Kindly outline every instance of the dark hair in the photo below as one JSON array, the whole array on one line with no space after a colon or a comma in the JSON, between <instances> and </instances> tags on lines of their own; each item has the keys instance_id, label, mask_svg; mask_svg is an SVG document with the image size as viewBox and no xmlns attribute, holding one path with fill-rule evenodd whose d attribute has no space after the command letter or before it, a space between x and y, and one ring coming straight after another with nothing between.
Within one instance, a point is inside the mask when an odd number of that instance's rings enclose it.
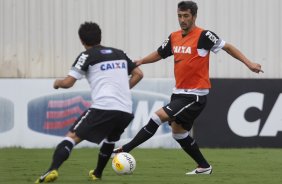
<instances>
[{"instance_id":1,"label":"dark hair","mask_svg":"<svg viewBox=\"0 0 282 184\"><path fill-rule=\"evenodd\" d=\"M93 46L99 44L100 44L101 40L101 30L98 24L91 22L86 22L82 24L81 24L79 28L78 33L80 38L83 43L89 46Z\"/></svg>"},{"instance_id":2,"label":"dark hair","mask_svg":"<svg viewBox=\"0 0 282 184\"><path fill-rule=\"evenodd\" d=\"M192 15L193 16L197 14L198 7L196 3L192 1L182 1L178 3L178 9L181 11L187 11L189 8Z\"/></svg>"}]
</instances>

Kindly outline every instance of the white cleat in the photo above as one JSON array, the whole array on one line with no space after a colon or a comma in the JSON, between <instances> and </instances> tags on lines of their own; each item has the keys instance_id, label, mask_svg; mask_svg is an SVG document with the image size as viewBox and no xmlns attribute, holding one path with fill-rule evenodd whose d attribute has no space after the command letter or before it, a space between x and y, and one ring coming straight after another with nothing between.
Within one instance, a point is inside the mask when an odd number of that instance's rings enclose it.
<instances>
[{"instance_id":1,"label":"white cleat","mask_svg":"<svg viewBox=\"0 0 282 184\"><path fill-rule=\"evenodd\" d=\"M203 174L211 174L212 172L212 166L211 166L207 168L201 168L199 167L194 170L190 172L187 172L186 175L190 175Z\"/></svg>"},{"instance_id":2,"label":"white cleat","mask_svg":"<svg viewBox=\"0 0 282 184\"><path fill-rule=\"evenodd\" d=\"M118 147L120 148L115 148L112 153L110 158L113 159L113 157L119 153L123 152L123 151L122 147Z\"/></svg>"}]
</instances>

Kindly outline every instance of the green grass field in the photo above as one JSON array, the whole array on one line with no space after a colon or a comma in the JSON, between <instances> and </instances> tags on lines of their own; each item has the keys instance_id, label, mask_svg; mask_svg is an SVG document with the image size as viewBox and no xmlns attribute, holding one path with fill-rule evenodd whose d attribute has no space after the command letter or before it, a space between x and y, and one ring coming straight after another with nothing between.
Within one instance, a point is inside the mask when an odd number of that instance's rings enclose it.
<instances>
[{"instance_id":1,"label":"green grass field","mask_svg":"<svg viewBox=\"0 0 282 184\"><path fill-rule=\"evenodd\" d=\"M196 165L190 158L186 156L182 150L174 149L137 149L131 152L134 156L137 162L137 166L133 175L118 176L113 171L109 162L104 172L103 180L98 182L102 184L172 184L200 184L204 183L211 184L236 184L240 183L245 184L282 184L282 149L202 149L203 153L210 162L214 169L212 175L206 175L188 176L184 175L185 172L194 169ZM4 149L0 149L0 184L24 184L33 183L40 174L46 170L49 164L54 149L31 149L8 148ZM84 148L82 149L74 149L70 158L64 164L59 171L60 176L55 183L62 184L83 184L94 183L88 179L88 171L95 166L97 158L98 149Z\"/></svg>"}]
</instances>

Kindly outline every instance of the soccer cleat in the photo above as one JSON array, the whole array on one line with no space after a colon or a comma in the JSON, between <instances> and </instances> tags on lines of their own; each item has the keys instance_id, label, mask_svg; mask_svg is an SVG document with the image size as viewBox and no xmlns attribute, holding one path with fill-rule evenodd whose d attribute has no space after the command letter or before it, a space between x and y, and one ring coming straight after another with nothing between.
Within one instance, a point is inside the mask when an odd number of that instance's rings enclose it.
<instances>
[{"instance_id":1,"label":"soccer cleat","mask_svg":"<svg viewBox=\"0 0 282 184\"><path fill-rule=\"evenodd\" d=\"M124 152L122 147L120 147L113 150L114 155L115 154L119 153Z\"/></svg>"},{"instance_id":2,"label":"soccer cleat","mask_svg":"<svg viewBox=\"0 0 282 184\"><path fill-rule=\"evenodd\" d=\"M94 175L94 170L90 170L89 172L89 176L92 181L97 181L101 180L101 177L98 177Z\"/></svg>"},{"instance_id":3,"label":"soccer cleat","mask_svg":"<svg viewBox=\"0 0 282 184\"><path fill-rule=\"evenodd\" d=\"M53 170L49 171L43 175L38 178L35 182L35 184L42 183L47 183L55 181L58 177L59 175L57 170Z\"/></svg>"},{"instance_id":4,"label":"soccer cleat","mask_svg":"<svg viewBox=\"0 0 282 184\"><path fill-rule=\"evenodd\" d=\"M124 152L122 148L123 147L118 147L120 148L115 148L112 153L110 158L113 159L116 154L119 153Z\"/></svg>"},{"instance_id":5,"label":"soccer cleat","mask_svg":"<svg viewBox=\"0 0 282 184\"><path fill-rule=\"evenodd\" d=\"M211 166L207 168L203 168L199 167L190 172L187 172L186 175L190 175L203 174L211 174L212 172L212 166Z\"/></svg>"}]
</instances>

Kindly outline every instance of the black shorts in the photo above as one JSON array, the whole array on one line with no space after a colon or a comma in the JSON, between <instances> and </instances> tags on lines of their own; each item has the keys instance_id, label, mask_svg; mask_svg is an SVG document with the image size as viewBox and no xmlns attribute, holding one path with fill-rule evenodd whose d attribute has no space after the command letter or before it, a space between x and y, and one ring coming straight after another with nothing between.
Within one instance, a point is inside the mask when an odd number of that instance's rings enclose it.
<instances>
[{"instance_id":1,"label":"black shorts","mask_svg":"<svg viewBox=\"0 0 282 184\"><path fill-rule=\"evenodd\" d=\"M103 110L90 108L83 113L71 127L70 130L71 132L75 132L80 139L85 140L99 144L103 139L107 138L111 142L115 142L119 140L121 135L132 120L133 118L133 114L115 110Z\"/></svg>"},{"instance_id":2,"label":"black shorts","mask_svg":"<svg viewBox=\"0 0 282 184\"><path fill-rule=\"evenodd\" d=\"M172 94L170 103L163 107L164 111L167 113L170 118L178 124L181 124L183 128L189 131L190 131L193 125L194 121L202 111L204 108L206 104L207 100L207 96L200 96L188 94Z\"/></svg>"}]
</instances>

